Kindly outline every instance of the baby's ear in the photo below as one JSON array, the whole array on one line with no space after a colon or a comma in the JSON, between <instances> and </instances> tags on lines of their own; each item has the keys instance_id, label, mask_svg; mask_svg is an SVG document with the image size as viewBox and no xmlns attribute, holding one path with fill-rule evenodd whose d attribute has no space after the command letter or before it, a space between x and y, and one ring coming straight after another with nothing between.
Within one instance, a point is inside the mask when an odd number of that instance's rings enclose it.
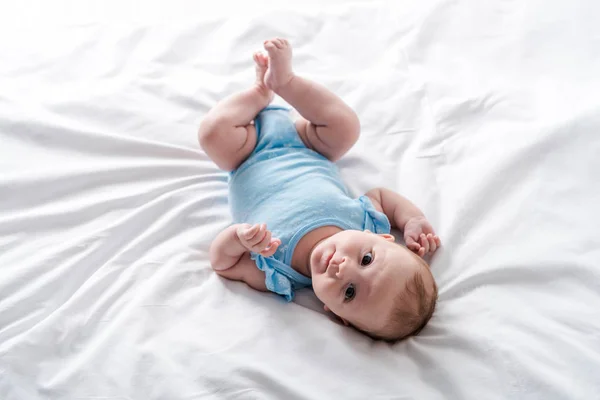
<instances>
[{"instance_id":1,"label":"baby's ear","mask_svg":"<svg viewBox=\"0 0 600 400\"><path fill-rule=\"evenodd\" d=\"M394 242L395 242L395 237L393 235L389 234L382 234L378 235L389 241Z\"/></svg>"},{"instance_id":2,"label":"baby's ear","mask_svg":"<svg viewBox=\"0 0 600 400\"><path fill-rule=\"evenodd\" d=\"M335 317L339 319L345 326L349 326L350 325L348 321L343 318L340 317L333 313ZM325 312L331 312L331 311L328 306L324 305L324 308Z\"/></svg>"}]
</instances>

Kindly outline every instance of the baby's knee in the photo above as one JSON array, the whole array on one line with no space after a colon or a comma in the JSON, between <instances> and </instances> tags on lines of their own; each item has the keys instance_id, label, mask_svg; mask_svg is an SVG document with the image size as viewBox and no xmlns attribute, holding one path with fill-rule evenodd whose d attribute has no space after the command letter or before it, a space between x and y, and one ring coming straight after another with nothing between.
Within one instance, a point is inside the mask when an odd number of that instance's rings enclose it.
<instances>
[{"instance_id":1,"label":"baby's knee","mask_svg":"<svg viewBox=\"0 0 600 400\"><path fill-rule=\"evenodd\" d=\"M205 117L201 122L198 131L198 141L201 148L205 149L211 145L215 141L218 134L218 121L211 117Z\"/></svg>"}]
</instances>

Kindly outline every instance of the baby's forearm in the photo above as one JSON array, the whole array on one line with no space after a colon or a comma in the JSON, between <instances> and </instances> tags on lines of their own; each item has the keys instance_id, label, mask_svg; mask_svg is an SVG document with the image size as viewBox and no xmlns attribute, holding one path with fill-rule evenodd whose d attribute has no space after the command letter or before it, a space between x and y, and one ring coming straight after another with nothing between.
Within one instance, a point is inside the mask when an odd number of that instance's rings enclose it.
<instances>
[{"instance_id":1,"label":"baby's forearm","mask_svg":"<svg viewBox=\"0 0 600 400\"><path fill-rule=\"evenodd\" d=\"M391 190L384 188L377 188L368 192L367 195L375 199L380 204L383 211L389 219L392 226L401 230L403 230L407 222L411 219L417 217L424 217L423 213L419 208L406 198Z\"/></svg>"},{"instance_id":2,"label":"baby's forearm","mask_svg":"<svg viewBox=\"0 0 600 400\"><path fill-rule=\"evenodd\" d=\"M408 199L393 191L384 188L383 191L382 199L385 204L383 207L394 207L393 213L393 220L398 229L404 230L404 227L409 220L416 217L425 217L422 211Z\"/></svg>"},{"instance_id":3,"label":"baby's forearm","mask_svg":"<svg viewBox=\"0 0 600 400\"><path fill-rule=\"evenodd\" d=\"M235 265L246 252L246 248L242 245L236 231L240 224L233 224L218 234L212 243L209 251L211 264L214 270L225 270Z\"/></svg>"},{"instance_id":4,"label":"baby's forearm","mask_svg":"<svg viewBox=\"0 0 600 400\"><path fill-rule=\"evenodd\" d=\"M293 107L306 119L316 126L328 126L343 121L358 119L354 112L343 100L323 86L310 80L294 75L294 77L286 84L276 90L276 93L289 103Z\"/></svg>"}]
</instances>

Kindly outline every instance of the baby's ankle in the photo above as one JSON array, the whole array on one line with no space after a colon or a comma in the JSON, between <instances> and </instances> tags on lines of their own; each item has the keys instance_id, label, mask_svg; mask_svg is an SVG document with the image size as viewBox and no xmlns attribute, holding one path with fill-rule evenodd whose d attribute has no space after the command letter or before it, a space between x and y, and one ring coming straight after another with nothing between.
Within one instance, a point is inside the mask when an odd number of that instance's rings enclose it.
<instances>
[{"instance_id":1,"label":"baby's ankle","mask_svg":"<svg viewBox=\"0 0 600 400\"><path fill-rule=\"evenodd\" d=\"M265 106L269 104L272 100L274 96L274 92L264 85L264 83L260 83L256 82L253 87L252 89L256 92L259 97L265 104Z\"/></svg>"},{"instance_id":2,"label":"baby's ankle","mask_svg":"<svg viewBox=\"0 0 600 400\"><path fill-rule=\"evenodd\" d=\"M273 92L279 95L287 90L296 76L294 72L290 72L286 79L278 85L272 88Z\"/></svg>"}]
</instances>

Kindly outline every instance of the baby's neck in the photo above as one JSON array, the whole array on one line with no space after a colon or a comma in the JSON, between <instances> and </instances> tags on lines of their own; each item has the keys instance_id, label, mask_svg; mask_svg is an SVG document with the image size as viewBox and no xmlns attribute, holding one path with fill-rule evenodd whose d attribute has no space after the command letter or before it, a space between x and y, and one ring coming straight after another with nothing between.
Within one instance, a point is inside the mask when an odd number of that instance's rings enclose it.
<instances>
[{"instance_id":1,"label":"baby's neck","mask_svg":"<svg viewBox=\"0 0 600 400\"><path fill-rule=\"evenodd\" d=\"M312 251L319 242L343 230L335 226L325 226L313 230L304 235L299 241L294 250L291 265L296 271L308 277L311 277L310 258Z\"/></svg>"}]
</instances>

